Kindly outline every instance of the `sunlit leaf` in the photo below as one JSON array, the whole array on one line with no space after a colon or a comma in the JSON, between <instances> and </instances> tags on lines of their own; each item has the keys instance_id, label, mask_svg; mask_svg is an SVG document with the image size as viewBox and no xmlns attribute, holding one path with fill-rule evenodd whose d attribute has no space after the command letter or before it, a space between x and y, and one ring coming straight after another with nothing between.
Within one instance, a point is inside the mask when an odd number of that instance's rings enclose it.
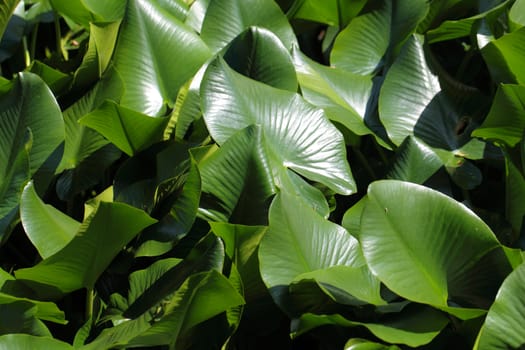
<instances>
[{"instance_id":1,"label":"sunlit leaf","mask_svg":"<svg viewBox=\"0 0 525 350\"><path fill-rule=\"evenodd\" d=\"M368 191L368 199L363 210L359 238L365 258L371 269L388 288L407 299L436 306L454 314L454 306L464 307L487 308L491 303L501 283L511 269L510 265L501 246L488 226L470 210L454 200L440 193L423 186L394 180L383 180L371 184Z\"/></svg>"},{"instance_id":2,"label":"sunlit leaf","mask_svg":"<svg viewBox=\"0 0 525 350\"><path fill-rule=\"evenodd\" d=\"M38 251L42 258L45 259L56 253L67 245L75 235L81 224L52 206L46 204L40 199L35 191L33 183L31 181L24 189L21 199L20 208L20 213L23 227L28 237Z\"/></svg>"},{"instance_id":3,"label":"sunlit leaf","mask_svg":"<svg viewBox=\"0 0 525 350\"><path fill-rule=\"evenodd\" d=\"M68 350L73 350L74 348L69 344L53 338L49 337L41 337L24 334L9 334L0 336L0 350L10 350L14 349L25 350L45 349Z\"/></svg>"}]
</instances>

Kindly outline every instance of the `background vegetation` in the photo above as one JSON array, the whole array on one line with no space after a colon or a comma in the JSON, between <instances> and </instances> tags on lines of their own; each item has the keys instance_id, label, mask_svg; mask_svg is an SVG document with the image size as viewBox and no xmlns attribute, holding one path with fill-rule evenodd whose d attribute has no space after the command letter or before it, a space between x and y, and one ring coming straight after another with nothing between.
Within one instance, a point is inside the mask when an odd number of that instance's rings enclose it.
<instances>
[{"instance_id":1,"label":"background vegetation","mask_svg":"<svg viewBox=\"0 0 525 350\"><path fill-rule=\"evenodd\" d=\"M278 0L4 0L0 8L0 349L93 349L130 348L211 349L523 349L525 345L525 267L523 263L525 198L525 1L475 0Z\"/></svg>"}]
</instances>

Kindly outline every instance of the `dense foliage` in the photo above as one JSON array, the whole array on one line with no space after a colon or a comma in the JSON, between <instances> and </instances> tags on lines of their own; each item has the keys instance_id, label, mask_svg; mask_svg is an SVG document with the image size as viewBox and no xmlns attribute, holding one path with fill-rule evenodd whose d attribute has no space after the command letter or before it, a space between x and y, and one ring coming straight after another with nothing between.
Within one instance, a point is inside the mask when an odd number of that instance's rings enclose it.
<instances>
[{"instance_id":1,"label":"dense foliage","mask_svg":"<svg viewBox=\"0 0 525 350\"><path fill-rule=\"evenodd\" d=\"M525 0L3 0L0 5L0 289L0 349L108 349L112 348L233 349L523 349L525 345L525 225Z\"/></svg>"}]
</instances>

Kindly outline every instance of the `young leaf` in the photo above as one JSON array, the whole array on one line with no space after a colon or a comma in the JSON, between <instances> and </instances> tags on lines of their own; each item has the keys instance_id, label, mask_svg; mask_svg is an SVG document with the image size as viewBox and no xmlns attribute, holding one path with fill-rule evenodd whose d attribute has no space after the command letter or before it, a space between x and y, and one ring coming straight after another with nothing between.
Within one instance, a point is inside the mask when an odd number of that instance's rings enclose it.
<instances>
[{"instance_id":1,"label":"young leaf","mask_svg":"<svg viewBox=\"0 0 525 350\"><path fill-rule=\"evenodd\" d=\"M44 203L38 196L35 191L33 183L29 182L25 187L21 197L20 208L20 214L23 227L28 237L38 251L42 258L46 259L65 247L73 238L80 227L80 223L53 207Z\"/></svg>"},{"instance_id":2,"label":"young leaf","mask_svg":"<svg viewBox=\"0 0 525 350\"><path fill-rule=\"evenodd\" d=\"M135 235L156 221L142 211L124 204L101 202L97 210L81 226L78 233L69 244L60 251L31 268L25 268L15 271L15 277L33 288L37 294L42 296L57 297L63 294L68 293L83 287L92 289L99 276L118 253Z\"/></svg>"},{"instance_id":3,"label":"young leaf","mask_svg":"<svg viewBox=\"0 0 525 350\"><path fill-rule=\"evenodd\" d=\"M204 117L210 134L218 144L222 144L236 132L252 124L259 124L273 162L291 169L313 181L321 182L338 193L351 194L356 188L346 159L342 134L326 119L322 112L308 104L297 94L273 88L247 78L234 71L220 58L210 64L203 80L201 91L203 102ZM219 104L214 102L223 101Z\"/></svg>"},{"instance_id":4,"label":"young leaf","mask_svg":"<svg viewBox=\"0 0 525 350\"><path fill-rule=\"evenodd\" d=\"M459 306L486 308L490 305L501 283L510 271L511 267L500 244L488 226L469 209L447 196L423 186L394 180L383 180L370 184L368 192L368 197L362 214L359 238L364 255L373 273L392 291L410 300L432 305L454 313L454 308L448 304Z\"/></svg>"},{"instance_id":5,"label":"young leaf","mask_svg":"<svg viewBox=\"0 0 525 350\"><path fill-rule=\"evenodd\" d=\"M153 118L143 114L121 106L113 102L106 101L97 109L85 116L81 118L78 122L97 131L104 136L121 150L130 156L146 148L152 144L162 140L164 130L169 119L167 118Z\"/></svg>"}]
</instances>

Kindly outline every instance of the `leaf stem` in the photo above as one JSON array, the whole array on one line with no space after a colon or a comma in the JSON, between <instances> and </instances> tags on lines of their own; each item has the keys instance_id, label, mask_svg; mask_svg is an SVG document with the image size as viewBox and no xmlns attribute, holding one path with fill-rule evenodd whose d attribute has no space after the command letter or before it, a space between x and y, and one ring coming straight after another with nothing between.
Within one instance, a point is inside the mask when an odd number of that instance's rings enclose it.
<instances>
[{"instance_id":1,"label":"leaf stem","mask_svg":"<svg viewBox=\"0 0 525 350\"><path fill-rule=\"evenodd\" d=\"M38 21L34 26L31 37L31 42L29 50L29 53L31 61L35 60L36 52L37 39L38 35L39 23Z\"/></svg>"},{"instance_id":2,"label":"leaf stem","mask_svg":"<svg viewBox=\"0 0 525 350\"><path fill-rule=\"evenodd\" d=\"M94 289L92 288L87 288L86 293L86 298L85 315L85 319L87 323L88 321L92 319L93 315L94 295Z\"/></svg>"},{"instance_id":3,"label":"leaf stem","mask_svg":"<svg viewBox=\"0 0 525 350\"><path fill-rule=\"evenodd\" d=\"M58 14L55 10L54 15L54 21L55 35L55 39L56 49L61 58L65 58L62 51L61 36L62 38L60 24L60 19Z\"/></svg>"}]
</instances>

